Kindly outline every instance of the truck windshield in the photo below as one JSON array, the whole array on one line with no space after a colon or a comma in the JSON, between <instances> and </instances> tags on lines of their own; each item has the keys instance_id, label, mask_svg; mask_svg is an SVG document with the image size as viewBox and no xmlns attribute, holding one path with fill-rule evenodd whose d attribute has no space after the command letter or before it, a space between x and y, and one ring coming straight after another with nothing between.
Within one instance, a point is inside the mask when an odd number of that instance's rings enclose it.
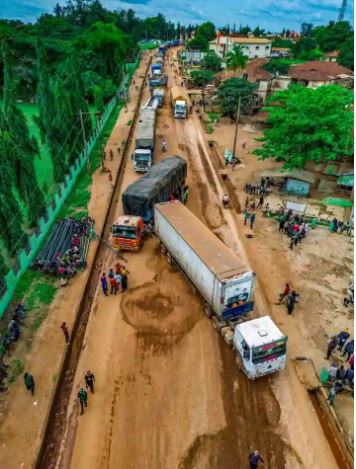
<instances>
[{"instance_id":1,"label":"truck windshield","mask_svg":"<svg viewBox=\"0 0 356 469\"><path fill-rule=\"evenodd\" d=\"M184 105L176 104L176 112L183 113L185 112L185 107Z\"/></svg>"},{"instance_id":2,"label":"truck windshield","mask_svg":"<svg viewBox=\"0 0 356 469\"><path fill-rule=\"evenodd\" d=\"M150 155L148 154L135 154L135 160L138 162L148 162L150 159Z\"/></svg>"},{"instance_id":3,"label":"truck windshield","mask_svg":"<svg viewBox=\"0 0 356 469\"><path fill-rule=\"evenodd\" d=\"M281 340L260 347L256 347L252 349L252 360L254 364L260 363L267 360L281 356L286 354L286 340Z\"/></svg>"},{"instance_id":4,"label":"truck windshield","mask_svg":"<svg viewBox=\"0 0 356 469\"><path fill-rule=\"evenodd\" d=\"M126 226L114 225L112 228L112 233L114 237L120 237L134 239L136 238L136 227L130 227Z\"/></svg>"}]
</instances>

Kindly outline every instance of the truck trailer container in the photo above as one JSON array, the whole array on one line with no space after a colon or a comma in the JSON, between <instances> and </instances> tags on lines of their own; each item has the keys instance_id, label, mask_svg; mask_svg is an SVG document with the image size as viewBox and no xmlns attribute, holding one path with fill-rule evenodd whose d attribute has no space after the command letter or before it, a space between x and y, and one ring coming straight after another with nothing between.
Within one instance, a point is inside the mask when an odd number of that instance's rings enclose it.
<instances>
[{"instance_id":1,"label":"truck trailer container","mask_svg":"<svg viewBox=\"0 0 356 469\"><path fill-rule=\"evenodd\" d=\"M132 156L134 170L138 172L147 172L153 163L155 140L156 114L156 107L145 106L141 109L136 133L135 146L135 151Z\"/></svg>"},{"instance_id":2,"label":"truck trailer container","mask_svg":"<svg viewBox=\"0 0 356 469\"><path fill-rule=\"evenodd\" d=\"M167 251L184 272L199 291L209 307L215 314L224 319L232 319L240 315L250 312L253 308L253 291L255 275L251 269L247 266L198 219L185 205L175 201L171 203L163 203L155 205L155 230L162 244L162 249Z\"/></svg>"},{"instance_id":3,"label":"truck trailer container","mask_svg":"<svg viewBox=\"0 0 356 469\"><path fill-rule=\"evenodd\" d=\"M187 174L187 162L179 156L171 156L163 159L149 169L149 170L144 176L128 186L122 196L124 215L141 216L145 223L149 223L153 220L154 206L156 203L170 200L176 198L183 200L186 190L185 181Z\"/></svg>"},{"instance_id":4,"label":"truck trailer container","mask_svg":"<svg viewBox=\"0 0 356 469\"><path fill-rule=\"evenodd\" d=\"M255 280L255 276L251 269L218 238L186 207L178 201L156 204L154 208L154 223L155 231L160 241L161 252L166 255L169 263L177 266L197 289L205 301L205 311L212 320L214 326L222 335L227 343L232 346L235 353L238 366L251 379L281 370L285 367L286 359L286 345L287 339L268 316L251 320L246 320L246 314L253 309L253 291Z\"/></svg>"}]
</instances>

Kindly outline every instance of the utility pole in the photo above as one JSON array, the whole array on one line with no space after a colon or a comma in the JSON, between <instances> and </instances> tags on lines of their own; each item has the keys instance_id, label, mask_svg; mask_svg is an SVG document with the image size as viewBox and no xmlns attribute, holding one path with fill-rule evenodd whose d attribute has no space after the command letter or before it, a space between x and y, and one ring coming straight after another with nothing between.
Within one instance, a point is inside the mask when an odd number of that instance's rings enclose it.
<instances>
[{"instance_id":1,"label":"utility pole","mask_svg":"<svg viewBox=\"0 0 356 469\"><path fill-rule=\"evenodd\" d=\"M90 168L89 153L87 147L87 142L84 124L83 119L83 114L81 110L80 109L79 113L82 131L83 137L84 147L84 151L87 161L87 165L88 173L90 173Z\"/></svg>"},{"instance_id":2,"label":"utility pole","mask_svg":"<svg viewBox=\"0 0 356 469\"><path fill-rule=\"evenodd\" d=\"M236 124L235 129L234 142L232 155L233 159L234 157L236 158L238 163L240 162L239 158L236 157L236 146L237 142L238 124L240 116L241 104L241 95L238 99L238 105L236 117Z\"/></svg>"}]
</instances>

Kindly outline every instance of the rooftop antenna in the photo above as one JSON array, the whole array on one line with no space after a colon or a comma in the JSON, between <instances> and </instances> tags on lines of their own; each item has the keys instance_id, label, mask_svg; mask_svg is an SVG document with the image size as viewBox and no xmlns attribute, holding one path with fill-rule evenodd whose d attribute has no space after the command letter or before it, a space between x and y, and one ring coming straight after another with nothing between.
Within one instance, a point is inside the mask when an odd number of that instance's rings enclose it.
<instances>
[{"instance_id":1,"label":"rooftop antenna","mask_svg":"<svg viewBox=\"0 0 356 469\"><path fill-rule=\"evenodd\" d=\"M347 5L347 0L342 0L342 2L339 11L338 15L337 22L340 22L344 20L345 13Z\"/></svg>"}]
</instances>

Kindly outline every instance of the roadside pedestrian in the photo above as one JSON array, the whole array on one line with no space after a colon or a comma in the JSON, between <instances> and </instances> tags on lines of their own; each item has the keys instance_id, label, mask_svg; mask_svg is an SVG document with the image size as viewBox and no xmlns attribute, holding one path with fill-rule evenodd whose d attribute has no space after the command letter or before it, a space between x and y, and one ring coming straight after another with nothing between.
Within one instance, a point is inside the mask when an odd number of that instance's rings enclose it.
<instances>
[{"instance_id":1,"label":"roadside pedestrian","mask_svg":"<svg viewBox=\"0 0 356 469\"><path fill-rule=\"evenodd\" d=\"M93 373L89 370L88 370L85 376L86 389L90 388L91 393L94 393L94 387L95 377Z\"/></svg>"},{"instance_id":2,"label":"roadside pedestrian","mask_svg":"<svg viewBox=\"0 0 356 469\"><path fill-rule=\"evenodd\" d=\"M341 331L338 335L338 350L340 350L340 352L348 339L349 339L350 335L348 331L348 328L346 328L345 331Z\"/></svg>"},{"instance_id":3,"label":"roadside pedestrian","mask_svg":"<svg viewBox=\"0 0 356 469\"><path fill-rule=\"evenodd\" d=\"M245 149L246 145L246 141L243 141L242 144L242 149Z\"/></svg>"},{"instance_id":4,"label":"roadside pedestrian","mask_svg":"<svg viewBox=\"0 0 356 469\"><path fill-rule=\"evenodd\" d=\"M119 262L115 265L115 269L116 275L121 274L121 270L123 267Z\"/></svg>"},{"instance_id":5,"label":"roadside pedestrian","mask_svg":"<svg viewBox=\"0 0 356 469\"><path fill-rule=\"evenodd\" d=\"M69 332L67 327L66 322L63 322L61 326L59 327L62 329L65 339L66 344L68 344L70 340Z\"/></svg>"},{"instance_id":6,"label":"roadside pedestrian","mask_svg":"<svg viewBox=\"0 0 356 469\"><path fill-rule=\"evenodd\" d=\"M262 208L264 202L264 198L263 194L262 194L259 199L259 204L258 202L257 208Z\"/></svg>"},{"instance_id":7,"label":"roadside pedestrian","mask_svg":"<svg viewBox=\"0 0 356 469\"><path fill-rule=\"evenodd\" d=\"M113 161L114 155L113 151L111 148L109 152L110 156L110 161Z\"/></svg>"},{"instance_id":8,"label":"roadside pedestrian","mask_svg":"<svg viewBox=\"0 0 356 469\"><path fill-rule=\"evenodd\" d=\"M118 289L117 284L117 280L116 282L115 274L114 276L110 278L110 293L116 295Z\"/></svg>"},{"instance_id":9,"label":"roadside pedestrian","mask_svg":"<svg viewBox=\"0 0 356 469\"><path fill-rule=\"evenodd\" d=\"M244 225L245 227L249 218L249 213L247 209L247 207L244 212Z\"/></svg>"},{"instance_id":10,"label":"roadside pedestrian","mask_svg":"<svg viewBox=\"0 0 356 469\"><path fill-rule=\"evenodd\" d=\"M288 295L287 304L287 310L289 315L291 315L294 309L296 303L298 303L297 298L298 294L293 290L289 296Z\"/></svg>"},{"instance_id":11,"label":"roadside pedestrian","mask_svg":"<svg viewBox=\"0 0 356 469\"><path fill-rule=\"evenodd\" d=\"M257 450L253 451L255 452L250 453L248 460L250 467L250 469L257 469L260 461L261 462L264 464L264 461Z\"/></svg>"},{"instance_id":12,"label":"roadside pedestrian","mask_svg":"<svg viewBox=\"0 0 356 469\"><path fill-rule=\"evenodd\" d=\"M108 179L111 184L113 180L113 178L112 173L110 169L108 172Z\"/></svg>"},{"instance_id":13,"label":"roadside pedestrian","mask_svg":"<svg viewBox=\"0 0 356 469\"><path fill-rule=\"evenodd\" d=\"M222 200L222 201L224 208L227 208L229 204L230 200L229 201L229 196L226 194L224 194Z\"/></svg>"},{"instance_id":14,"label":"roadside pedestrian","mask_svg":"<svg viewBox=\"0 0 356 469\"><path fill-rule=\"evenodd\" d=\"M117 147L117 152L119 156L121 153L121 148L119 147Z\"/></svg>"},{"instance_id":15,"label":"roadside pedestrian","mask_svg":"<svg viewBox=\"0 0 356 469\"><path fill-rule=\"evenodd\" d=\"M340 380L344 380L346 375L346 371L343 365L341 365L338 369L336 374L336 378Z\"/></svg>"},{"instance_id":16,"label":"roadside pedestrian","mask_svg":"<svg viewBox=\"0 0 356 469\"><path fill-rule=\"evenodd\" d=\"M26 389L31 392L32 396L34 395L35 389L35 383L34 379L32 375L26 372L23 376Z\"/></svg>"},{"instance_id":17,"label":"roadside pedestrian","mask_svg":"<svg viewBox=\"0 0 356 469\"><path fill-rule=\"evenodd\" d=\"M290 292L290 287L288 283L286 283L284 290L279 296L279 301L281 302L285 299L287 299Z\"/></svg>"},{"instance_id":18,"label":"roadside pedestrian","mask_svg":"<svg viewBox=\"0 0 356 469\"><path fill-rule=\"evenodd\" d=\"M253 229L253 227L255 220L256 216L254 212L252 212L250 216L250 229Z\"/></svg>"},{"instance_id":19,"label":"roadside pedestrian","mask_svg":"<svg viewBox=\"0 0 356 469\"><path fill-rule=\"evenodd\" d=\"M80 388L80 389L77 396L79 400L81 412L80 411L80 415L83 415L84 411L84 407L87 407L87 392L82 388Z\"/></svg>"},{"instance_id":20,"label":"roadside pedestrian","mask_svg":"<svg viewBox=\"0 0 356 469\"><path fill-rule=\"evenodd\" d=\"M161 148L162 152L166 152L167 150L167 143L165 139L163 139L162 142Z\"/></svg>"},{"instance_id":21,"label":"roadside pedestrian","mask_svg":"<svg viewBox=\"0 0 356 469\"><path fill-rule=\"evenodd\" d=\"M103 272L100 279L102 287L103 292L105 296L108 296L108 287L107 280L105 272Z\"/></svg>"},{"instance_id":22,"label":"roadside pedestrian","mask_svg":"<svg viewBox=\"0 0 356 469\"><path fill-rule=\"evenodd\" d=\"M346 345L344 350L344 354L343 352L342 357L346 355L347 353L346 361L349 361L351 356L354 352L354 340L350 340Z\"/></svg>"},{"instance_id":23,"label":"roadside pedestrian","mask_svg":"<svg viewBox=\"0 0 356 469\"><path fill-rule=\"evenodd\" d=\"M231 161L232 167L232 171L234 170L237 164L237 160L238 161L236 157L234 156L233 156Z\"/></svg>"},{"instance_id":24,"label":"roadside pedestrian","mask_svg":"<svg viewBox=\"0 0 356 469\"><path fill-rule=\"evenodd\" d=\"M123 267L121 271L121 275L122 279L121 282L122 288L122 292L127 291L128 289L128 277L129 271L125 268L127 267Z\"/></svg>"},{"instance_id":25,"label":"roadside pedestrian","mask_svg":"<svg viewBox=\"0 0 356 469\"><path fill-rule=\"evenodd\" d=\"M122 283L122 278L121 274L117 273L119 274L115 274L116 288L116 292L119 292L120 290L120 286Z\"/></svg>"},{"instance_id":26,"label":"roadside pedestrian","mask_svg":"<svg viewBox=\"0 0 356 469\"><path fill-rule=\"evenodd\" d=\"M327 349L326 359L329 359L333 351L337 346L338 342L338 338L335 334L335 336L332 336L328 344Z\"/></svg>"},{"instance_id":27,"label":"roadside pedestrian","mask_svg":"<svg viewBox=\"0 0 356 469\"><path fill-rule=\"evenodd\" d=\"M255 201L253 201L251 205L251 211L254 211L256 207Z\"/></svg>"},{"instance_id":28,"label":"roadside pedestrian","mask_svg":"<svg viewBox=\"0 0 356 469\"><path fill-rule=\"evenodd\" d=\"M279 232L283 232L284 230L284 228L286 220L284 214L278 217L279 225Z\"/></svg>"},{"instance_id":29,"label":"roadside pedestrian","mask_svg":"<svg viewBox=\"0 0 356 469\"><path fill-rule=\"evenodd\" d=\"M249 196L246 196L245 203L245 210L249 209L248 208L249 200Z\"/></svg>"}]
</instances>

